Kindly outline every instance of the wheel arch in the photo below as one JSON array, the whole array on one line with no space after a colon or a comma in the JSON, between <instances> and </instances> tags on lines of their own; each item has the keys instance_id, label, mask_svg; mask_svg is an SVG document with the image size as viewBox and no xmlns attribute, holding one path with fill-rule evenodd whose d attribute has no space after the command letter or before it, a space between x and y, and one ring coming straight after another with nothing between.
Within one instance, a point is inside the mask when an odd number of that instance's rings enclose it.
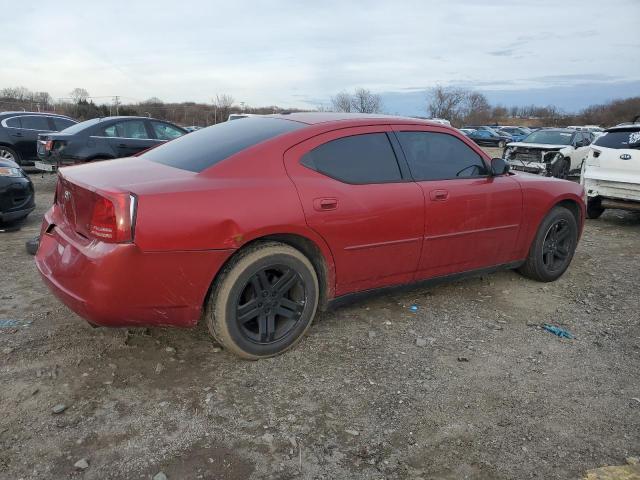
<instances>
[{"instance_id":1,"label":"wheel arch","mask_svg":"<svg viewBox=\"0 0 640 480\"><path fill-rule=\"evenodd\" d=\"M202 311L206 312L207 304L221 272L242 252L258 243L273 241L289 245L304 254L312 264L318 277L319 293L318 310L327 310L328 303L335 295L335 266L332 254L328 246L321 237L313 238L312 234L304 234L300 232L281 231L263 232L250 237L245 236L245 240L224 263L215 274L205 296Z\"/></svg>"}]
</instances>

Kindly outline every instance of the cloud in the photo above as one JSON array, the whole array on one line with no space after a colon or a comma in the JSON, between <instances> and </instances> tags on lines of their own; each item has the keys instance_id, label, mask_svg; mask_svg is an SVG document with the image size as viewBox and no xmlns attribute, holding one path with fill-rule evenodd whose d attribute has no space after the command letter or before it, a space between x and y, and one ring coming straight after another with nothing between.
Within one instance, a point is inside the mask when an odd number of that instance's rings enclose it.
<instances>
[{"instance_id":1,"label":"cloud","mask_svg":"<svg viewBox=\"0 0 640 480\"><path fill-rule=\"evenodd\" d=\"M489 89L522 89L593 82L631 81L640 79L640 62L629 62L629 48L620 45L638 44L636 20L640 15L640 2L633 0L611 0L603 10L601 0L564 0L560 6L554 0L514 1L507 8L500 0L464 0L446 3L434 0L367 0L365 8L361 2L334 0L313 3L290 0L219 1L191 0L187 9L175 2L156 0L151 9L148 3L116 0L100 4L78 0L68 0L53 10L45 0L32 0L0 30L1 86L23 85L34 90L47 90L55 97L65 97L73 87L84 87L94 96L121 96L133 101L156 96L166 101L209 101L217 93L228 93L250 105L313 106L324 103L337 92L362 86L378 92L402 92L423 91L437 84ZM41 18L45 10L47 28L33 28L33 18ZM597 10L598 29L584 28L592 23Z\"/></svg>"}]
</instances>

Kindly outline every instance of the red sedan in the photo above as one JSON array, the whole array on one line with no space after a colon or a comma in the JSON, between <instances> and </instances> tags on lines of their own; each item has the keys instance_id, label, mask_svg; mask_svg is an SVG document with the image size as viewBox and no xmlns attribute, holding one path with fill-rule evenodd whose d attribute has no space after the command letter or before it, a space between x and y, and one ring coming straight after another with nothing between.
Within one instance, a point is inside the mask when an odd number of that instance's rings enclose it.
<instances>
[{"instance_id":1,"label":"red sedan","mask_svg":"<svg viewBox=\"0 0 640 480\"><path fill-rule=\"evenodd\" d=\"M202 317L218 343L242 357L254 359L280 354L298 342L310 325L317 311L348 297L386 287L433 282L504 268L517 268L525 276L541 281L555 281L569 266L583 226L585 210L582 187L569 181L511 173L502 159L492 159L455 129L426 121L396 117L309 113L246 118L197 131L135 157L61 169L54 204L45 216L36 263L47 285L64 303L95 326L194 326Z\"/></svg>"}]
</instances>

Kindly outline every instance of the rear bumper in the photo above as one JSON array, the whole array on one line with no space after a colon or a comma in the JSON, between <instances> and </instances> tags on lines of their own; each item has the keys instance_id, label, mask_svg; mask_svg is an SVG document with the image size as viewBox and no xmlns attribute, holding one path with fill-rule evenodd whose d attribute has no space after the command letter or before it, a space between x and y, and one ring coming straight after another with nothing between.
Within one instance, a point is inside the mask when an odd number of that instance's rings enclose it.
<instances>
[{"instance_id":1,"label":"rear bumper","mask_svg":"<svg viewBox=\"0 0 640 480\"><path fill-rule=\"evenodd\" d=\"M598 179L586 177L583 177L584 187L588 197L603 197L635 202L640 202L640 183L632 183Z\"/></svg>"},{"instance_id":2,"label":"rear bumper","mask_svg":"<svg viewBox=\"0 0 640 480\"><path fill-rule=\"evenodd\" d=\"M215 275L234 250L183 251L175 252L143 252L134 244L109 244L87 240L63 229L51 225L49 212L45 217L38 251L36 257L36 265L48 288L67 306L90 323L95 325L115 327L134 326L165 326L188 327L196 325L202 313L202 309L208 290Z\"/></svg>"}]
</instances>

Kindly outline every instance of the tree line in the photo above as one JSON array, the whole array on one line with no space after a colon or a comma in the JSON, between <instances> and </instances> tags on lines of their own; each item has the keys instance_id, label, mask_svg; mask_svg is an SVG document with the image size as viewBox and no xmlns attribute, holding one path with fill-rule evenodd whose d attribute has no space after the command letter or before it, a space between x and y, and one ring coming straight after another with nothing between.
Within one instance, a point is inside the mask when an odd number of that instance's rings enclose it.
<instances>
[{"instance_id":1,"label":"tree line","mask_svg":"<svg viewBox=\"0 0 640 480\"><path fill-rule=\"evenodd\" d=\"M55 101L48 92L30 90L24 87L0 88L0 111L15 110L55 112L81 120L114 115L126 115L147 116L166 120L185 126L206 126L225 121L231 113L266 114L282 112L282 108L274 105L266 107L252 107L237 103L231 95L224 93L216 94L209 103L183 102L166 103L156 97L133 103L121 103L116 96L109 102L96 103L87 90L82 88L74 88L66 98ZM422 108L429 118L440 118L449 120L456 127L477 124L504 124L545 126L584 125L589 124L607 126L629 121L640 112L640 97L614 100L607 103L589 106L578 113L568 114L553 106L513 106L491 105L481 92L453 87L437 86L428 91ZM374 113L385 113L381 96L363 88L358 88L351 92L343 91L331 97L331 105L318 107L319 111Z\"/></svg>"}]
</instances>

